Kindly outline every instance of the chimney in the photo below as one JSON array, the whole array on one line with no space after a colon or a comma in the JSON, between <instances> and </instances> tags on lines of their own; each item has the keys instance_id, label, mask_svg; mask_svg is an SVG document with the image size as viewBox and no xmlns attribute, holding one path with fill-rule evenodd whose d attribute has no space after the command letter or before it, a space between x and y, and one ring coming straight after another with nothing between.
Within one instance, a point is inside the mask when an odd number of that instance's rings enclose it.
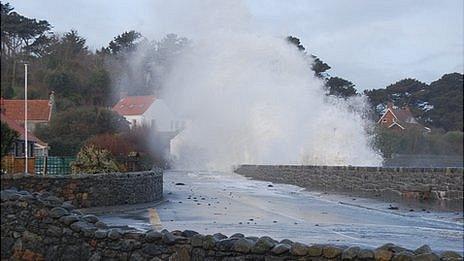
<instances>
[{"instance_id":1,"label":"chimney","mask_svg":"<svg viewBox=\"0 0 464 261\"><path fill-rule=\"evenodd\" d=\"M49 94L49 105L51 106L52 110L54 109L55 105L55 92L53 91L52 90Z\"/></svg>"}]
</instances>

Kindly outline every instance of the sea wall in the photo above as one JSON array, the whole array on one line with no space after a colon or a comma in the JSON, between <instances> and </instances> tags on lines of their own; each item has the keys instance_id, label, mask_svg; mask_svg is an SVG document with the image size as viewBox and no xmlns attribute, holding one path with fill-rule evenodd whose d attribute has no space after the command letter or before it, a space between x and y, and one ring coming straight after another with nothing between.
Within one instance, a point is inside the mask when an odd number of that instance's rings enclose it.
<instances>
[{"instance_id":1,"label":"sea wall","mask_svg":"<svg viewBox=\"0 0 464 261\"><path fill-rule=\"evenodd\" d=\"M424 202L431 202L444 207L457 208L462 208L463 200L463 168L397 168L375 167L333 166L276 165L241 165L234 169L236 173L259 180L296 185L319 191L349 193L354 195L371 196L392 199L400 199Z\"/></svg>"},{"instance_id":2,"label":"sea wall","mask_svg":"<svg viewBox=\"0 0 464 261\"><path fill-rule=\"evenodd\" d=\"M375 249L368 249L330 245L308 245L288 240L277 241L268 237L246 237L240 233L228 237L222 234L202 235L190 230L180 231L153 231L142 232L129 228L125 229L109 227L93 215L84 215L69 204L46 192L42 193L12 190L1 190L1 260L168 260L172 261L207 260L373 260L454 260L463 260L459 254L451 251L435 253L426 245L414 250L409 250L393 244L387 244Z\"/></svg>"},{"instance_id":3,"label":"sea wall","mask_svg":"<svg viewBox=\"0 0 464 261\"><path fill-rule=\"evenodd\" d=\"M47 191L66 201L70 201L75 206L79 208L85 208L92 207L142 203L161 200L163 192L163 174L162 170L155 170L151 171L123 173L91 174L65 175L57 176L46 176L23 174L6 174L1 176L1 188L5 189L13 187L22 190L26 190L30 192L38 192Z\"/></svg>"}]
</instances>

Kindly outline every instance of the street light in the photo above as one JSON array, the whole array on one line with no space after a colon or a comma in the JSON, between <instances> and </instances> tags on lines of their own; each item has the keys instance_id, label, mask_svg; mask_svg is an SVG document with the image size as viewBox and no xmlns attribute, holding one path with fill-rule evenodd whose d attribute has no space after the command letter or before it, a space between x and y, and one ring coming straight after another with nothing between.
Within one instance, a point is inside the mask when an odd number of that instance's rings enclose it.
<instances>
[{"instance_id":1,"label":"street light","mask_svg":"<svg viewBox=\"0 0 464 261\"><path fill-rule=\"evenodd\" d=\"M28 82L27 78L28 70L28 64L26 63L24 63L25 69L25 75L24 79L25 79L24 85L25 91L25 114L24 122L25 142L25 173L28 173L28 133L27 129L28 111L28 104L27 99L28 95L27 94Z\"/></svg>"}]
</instances>

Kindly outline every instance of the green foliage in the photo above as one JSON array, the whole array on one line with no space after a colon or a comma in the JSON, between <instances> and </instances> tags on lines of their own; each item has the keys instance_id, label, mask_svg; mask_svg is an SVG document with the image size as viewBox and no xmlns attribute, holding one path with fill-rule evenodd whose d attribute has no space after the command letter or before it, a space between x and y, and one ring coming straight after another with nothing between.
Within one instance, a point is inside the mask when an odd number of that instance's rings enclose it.
<instances>
[{"instance_id":1,"label":"green foliage","mask_svg":"<svg viewBox=\"0 0 464 261\"><path fill-rule=\"evenodd\" d=\"M2 157L8 154L8 153L11 149L15 141L19 136L19 134L14 130L10 128L9 127L6 123L2 122L1 123L1 157Z\"/></svg>"},{"instance_id":2,"label":"green foliage","mask_svg":"<svg viewBox=\"0 0 464 261\"><path fill-rule=\"evenodd\" d=\"M330 96L331 95L333 95L346 98L351 96L355 96L357 93L356 89L354 87L355 85L351 82L347 80L337 77L332 77L327 80L326 85L327 86L328 86Z\"/></svg>"},{"instance_id":3,"label":"green foliage","mask_svg":"<svg viewBox=\"0 0 464 261\"><path fill-rule=\"evenodd\" d=\"M117 54L124 51L131 51L136 47L137 43L137 42L142 36L140 33L133 30L130 30L132 31L122 33L122 34L117 36L110 42L108 47L106 51L112 54Z\"/></svg>"},{"instance_id":4,"label":"green foliage","mask_svg":"<svg viewBox=\"0 0 464 261\"><path fill-rule=\"evenodd\" d=\"M105 173L118 172L119 168L115 160L110 153L110 152L104 149L100 149L93 146L84 146L77 155L76 160L71 163L72 174L77 174L81 173L92 174Z\"/></svg>"},{"instance_id":5,"label":"green foliage","mask_svg":"<svg viewBox=\"0 0 464 261\"><path fill-rule=\"evenodd\" d=\"M463 132L446 132L448 133L437 132L427 133L418 128L409 129L402 131L398 131L380 127L376 129L375 147L379 149L385 157L389 158L393 154L421 154L444 155L463 155Z\"/></svg>"},{"instance_id":6,"label":"green foliage","mask_svg":"<svg viewBox=\"0 0 464 261\"><path fill-rule=\"evenodd\" d=\"M86 140L95 135L106 133L116 133L129 130L129 126L127 121L123 117L108 109L99 107L79 107L58 113L53 117L49 125L39 127L36 131L37 136L47 142L51 146L50 155L65 156L74 156L79 150Z\"/></svg>"}]
</instances>

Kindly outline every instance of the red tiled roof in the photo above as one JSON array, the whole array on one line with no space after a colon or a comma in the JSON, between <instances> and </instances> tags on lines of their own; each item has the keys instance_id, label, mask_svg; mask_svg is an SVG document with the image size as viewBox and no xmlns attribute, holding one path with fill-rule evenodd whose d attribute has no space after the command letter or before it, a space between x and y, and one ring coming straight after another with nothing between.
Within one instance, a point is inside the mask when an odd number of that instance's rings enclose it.
<instances>
[{"instance_id":1,"label":"red tiled roof","mask_svg":"<svg viewBox=\"0 0 464 261\"><path fill-rule=\"evenodd\" d=\"M152 95L148 95L150 96L130 96L122 98L113 108L113 111L115 111L121 115L142 115L151 105L156 99L156 97Z\"/></svg>"},{"instance_id":2,"label":"red tiled roof","mask_svg":"<svg viewBox=\"0 0 464 261\"><path fill-rule=\"evenodd\" d=\"M21 126L13 120L8 117L3 113L1 113L0 116L1 122L3 122L7 124L10 128L16 131L20 135L19 139L24 140L25 138L25 134L24 127ZM28 136L28 141L31 141L39 143L39 144L44 146L48 145L46 143L42 141L30 132L27 132Z\"/></svg>"},{"instance_id":3,"label":"red tiled roof","mask_svg":"<svg viewBox=\"0 0 464 261\"><path fill-rule=\"evenodd\" d=\"M49 122L51 115L51 109L52 107L49 100L28 100L28 120L35 121L40 121ZM24 100L8 100L1 98L1 111L10 119L17 121L24 121L25 113Z\"/></svg>"},{"instance_id":4,"label":"red tiled roof","mask_svg":"<svg viewBox=\"0 0 464 261\"><path fill-rule=\"evenodd\" d=\"M418 123L412 114L412 113L408 107L403 107L405 108L399 108L393 109L393 112L399 121L409 123Z\"/></svg>"}]
</instances>

